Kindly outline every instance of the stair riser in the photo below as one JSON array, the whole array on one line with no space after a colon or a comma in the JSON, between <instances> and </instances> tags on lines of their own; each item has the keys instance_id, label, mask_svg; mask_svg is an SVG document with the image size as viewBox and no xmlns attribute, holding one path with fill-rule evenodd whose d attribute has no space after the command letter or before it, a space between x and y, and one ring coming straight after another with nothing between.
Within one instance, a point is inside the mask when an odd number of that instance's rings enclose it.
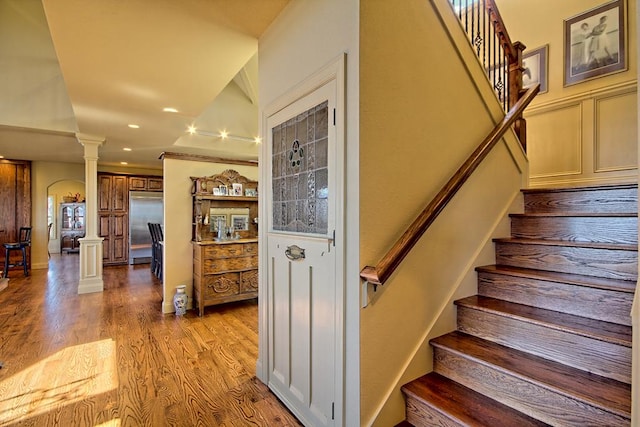
<instances>
[{"instance_id":1,"label":"stair riser","mask_svg":"<svg viewBox=\"0 0 640 427\"><path fill-rule=\"evenodd\" d=\"M452 352L436 347L434 351L434 371L487 396L537 419L553 425L573 426L580 427L587 425L610 426L629 426L630 420L621 416L601 409L520 378Z\"/></svg>"},{"instance_id":2,"label":"stair riser","mask_svg":"<svg viewBox=\"0 0 640 427\"><path fill-rule=\"evenodd\" d=\"M414 426L427 426L450 427L464 427L465 424L458 422L442 413L434 408L410 396L406 396L406 420Z\"/></svg>"},{"instance_id":3,"label":"stair riser","mask_svg":"<svg viewBox=\"0 0 640 427\"><path fill-rule=\"evenodd\" d=\"M473 309L468 307L458 306L458 330L502 345L562 363L580 369L629 384L631 380L631 349L628 347L574 334L570 332L548 328L542 325L526 322L517 319Z\"/></svg>"},{"instance_id":4,"label":"stair riser","mask_svg":"<svg viewBox=\"0 0 640 427\"><path fill-rule=\"evenodd\" d=\"M638 245L638 224L637 217L511 217L511 224L512 237L533 239L604 243L612 243Z\"/></svg>"},{"instance_id":5,"label":"stair riser","mask_svg":"<svg viewBox=\"0 0 640 427\"><path fill-rule=\"evenodd\" d=\"M600 289L568 284L483 272L478 272L478 291L480 295L556 311L624 325L631 326L631 319L630 315L633 298L631 293Z\"/></svg>"},{"instance_id":6,"label":"stair riser","mask_svg":"<svg viewBox=\"0 0 640 427\"><path fill-rule=\"evenodd\" d=\"M525 192L524 197L525 213L544 213L555 212L578 213L590 212L595 213L637 213L638 209L638 196L637 188L614 188L612 189L603 189L583 191L556 192L538 193L529 193Z\"/></svg>"},{"instance_id":7,"label":"stair riser","mask_svg":"<svg viewBox=\"0 0 640 427\"><path fill-rule=\"evenodd\" d=\"M637 251L610 249L603 249L546 245L534 245L504 242L496 242L496 263L502 265L585 275L598 277L628 280L637 280Z\"/></svg>"}]
</instances>

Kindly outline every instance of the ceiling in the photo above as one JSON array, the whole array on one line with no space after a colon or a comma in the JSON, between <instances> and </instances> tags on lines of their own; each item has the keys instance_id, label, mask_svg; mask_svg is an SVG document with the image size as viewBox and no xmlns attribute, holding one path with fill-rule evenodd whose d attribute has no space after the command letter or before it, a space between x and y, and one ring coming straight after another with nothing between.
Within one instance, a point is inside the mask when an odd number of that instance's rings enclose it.
<instances>
[{"instance_id":1,"label":"ceiling","mask_svg":"<svg viewBox=\"0 0 640 427\"><path fill-rule=\"evenodd\" d=\"M253 139L258 135L257 76L257 56L258 38L287 4L288 0L0 0L0 155L10 159L83 163L83 149L75 134L79 133L106 140L99 150L99 166L161 168L160 153L165 152L196 154L242 160L257 160L258 144ZM191 124L203 133L193 135L186 132ZM166 107L175 108L177 113L163 112ZM230 136L222 138L220 132L227 132Z\"/></svg>"}]
</instances>

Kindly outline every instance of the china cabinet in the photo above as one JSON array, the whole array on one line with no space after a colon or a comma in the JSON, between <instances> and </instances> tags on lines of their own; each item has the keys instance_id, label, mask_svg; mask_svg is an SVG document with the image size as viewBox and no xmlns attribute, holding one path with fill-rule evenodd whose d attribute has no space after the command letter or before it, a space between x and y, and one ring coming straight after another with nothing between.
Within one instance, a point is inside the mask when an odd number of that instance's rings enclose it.
<instances>
[{"instance_id":1,"label":"china cabinet","mask_svg":"<svg viewBox=\"0 0 640 427\"><path fill-rule=\"evenodd\" d=\"M79 252L79 239L85 236L85 203L60 203L60 252L62 253Z\"/></svg>"}]
</instances>

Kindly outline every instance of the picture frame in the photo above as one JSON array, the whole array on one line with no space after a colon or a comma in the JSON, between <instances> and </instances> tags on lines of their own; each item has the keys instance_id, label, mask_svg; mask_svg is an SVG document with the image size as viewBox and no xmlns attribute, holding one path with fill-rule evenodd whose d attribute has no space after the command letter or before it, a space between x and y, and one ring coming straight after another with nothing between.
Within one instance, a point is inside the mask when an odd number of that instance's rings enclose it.
<instances>
[{"instance_id":1,"label":"picture frame","mask_svg":"<svg viewBox=\"0 0 640 427\"><path fill-rule=\"evenodd\" d=\"M228 189L226 185L219 185L218 189L219 191L219 195L224 196L228 195Z\"/></svg>"},{"instance_id":2,"label":"picture frame","mask_svg":"<svg viewBox=\"0 0 640 427\"><path fill-rule=\"evenodd\" d=\"M564 21L564 87L627 70L626 31L626 7L625 0L614 0L579 14Z\"/></svg>"},{"instance_id":3,"label":"picture frame","mask_svg":"<svg viewBox=\"0 0 640 427\"><path fill-rule=\"evenodd\" d=\"M250 197L257 197L257 190L255 189L248 188L246 189L245 190L245 196Z\"/></svg>"},{"instance_id":4,"label":"picture frame","mask_svg":"<svg viewBox=\"0 0 640 427\"><path fill-rule=\"evenodd\" d=\"M523 88L527 89L539 83L540 87L539 93L544 93L548 92L548 45L545 45L538 48L527 51L523 54Z\"/></svg>"},{"instance_id":5,"label":"picture frame","mask_svg":"<svg viewBox=\"0 0 640 427\"><path fill-rule=\"evenodd\" d=\"M231 226L237 231L248 231L249 229L249 215L239 214L232 214L230 219L231 221Z\"/></svg>"},{"instance_id":6,"label":"picture frame","mask_svg":"<svg viewBox=\"0 0 640 427\"><path fill-rule=\"evenodd\" d=\"M223 194L222 193L219 187L216 187L212 189L214 197L215 196L219 196Z\"/></svg>"},{"instance_id":7,"label":"picture frame","mask_svg":"<svg viewBox=\"0 0 640 427\"><path fill-rule=\"evenodd\" d=\"M236 196L242 196L243 194L243 185L240 183L234 183L233 182L231 191L232 189L231 195Z\"/></svg>"}]
</instances>

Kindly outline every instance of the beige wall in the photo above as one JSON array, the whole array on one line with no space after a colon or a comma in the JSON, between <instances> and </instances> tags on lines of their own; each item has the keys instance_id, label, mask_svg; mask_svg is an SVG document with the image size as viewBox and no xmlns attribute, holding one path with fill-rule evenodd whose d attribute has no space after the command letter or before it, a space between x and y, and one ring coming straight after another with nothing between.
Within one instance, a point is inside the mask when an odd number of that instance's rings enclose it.
<instances>
[{"instance_id":1,"label":"beige wall","mask_svg":"<svg viewBox=\"0 0 640 427\"><path fill-rule=\"evenodd\" d=\"M628 70L565 87L563 75L564 28L563 21L604 3L600 0L542 0L534 2L517 2L506 0L497 0L498 7L506 23L512 39L521 41L531 50L548 44L548 78L549 92L539 95L527 112L528 128L528 151L530 162L531 186L566 185L577 185L598 183L637 182L637 58L636 1L627 1L627 57Z\"/></svg>"},{"instance_id":2,"label":"beige wall","mask_svg":"<svg viewBox=\"0 0 640 427\"><path fill-rule=\"evenodd\" d=\"M192 201L191 190L192 182L190 177L209 176L220 173L227 169L234 169L251 180L258 180L258 167L181 160L165 158L163 162L164 177L163 181L164 215L163 229L164 233L163 296L162 313L170 313L175 311L172 300L176 287L180 285L186 285L186 291L189 298L189 308L193 307L192 291L193 281L193 256L191 240L192 236Z\"/></svg>"},{"instance_id":3,"label":"beige wall","mask_svg":"<svg viewBox=\"0 0 640 427\"><path fill-rule=\"evenodd\" d=\"M390 2L383 0L361 1L360 90L360 266L375 264L488 133L502 113L488 82L480 80L483 73L449 8L447 0ZM369 289L369 305L361 311L361 425L390 426L404 418L404 400L400 391L401 385L432 370L431 352L428 339L455 328L455 311L452 300L476 292L474 265L493 263L491 236L508 234L503 219L518 196L527 165L524 153L510 132L506 141L498 144L485 162L422 238L388 282L374 293ZM453 33L445 31L433 6L447 13L442 16ZM452 39L464 48L459 53L452 44Z\"/></svg>"},{"instance_id":4,"label":"beige wall","mask_svg":"<svg viewBox=\"0 0 640 427\"><path fill-rule=\"evenodd\" d=\"M358 158L359 136L358 116L359 112L358 84L359 74L358 43L359 32L358 21L358 0L326 0L320 1L292 0L259 41L259 98L261 114L278 98L289 92L295 86L340 56L346 53L346 111L344 117L346 128L345 142L346 148L346 178L342 184L346 195L345 221L345 236L339 237L344 245L346 264L344 299L345 303L344 320L345 328L343 342L345 350L344 358L345 398L343 411L345 415L344 426L360 426L359 341L359 316L360 310L359 291L358 198ZM265 308L261 306L260 328L261 338L258 375L260 376L260 366L266 368L266 342L267 336ZM269 159L261 158L261 166ZM261 245L261 255L266 252ZM265 280L261 276L261 287Z\"/></svg>"},{"instance_id":5,"label":"beige wall","mask_svg":"<svg viewBox=\"0 0 640 427\"><path fill-rule=\"evenodd\" d=\"M84 182L85 177L83 164L67 163L43 162L36 161L32 163L32 246L31 250L32 258L32 269L48 268L47 241L47 206L48 188L55 183L62 181L67 181Z\"/></svg>"},{"instance_id":6,"label":"beige wall","mask_svg":"<svg viewBox=\"0 0 640 427\"><path fill-rule=\"evenodd\" d=\"M66 196L79 194L82 201L85 197L85 185L84 181L72 180L63 180L53 183L48 187L47 194L49 197L53 197L54 209L54 226L51 232L50 241L48 247L50 253L60 253L60 238L59 231L61 218L60 217L60 203L63 203L63 197Z\"/></svg>"}]
</instances>

